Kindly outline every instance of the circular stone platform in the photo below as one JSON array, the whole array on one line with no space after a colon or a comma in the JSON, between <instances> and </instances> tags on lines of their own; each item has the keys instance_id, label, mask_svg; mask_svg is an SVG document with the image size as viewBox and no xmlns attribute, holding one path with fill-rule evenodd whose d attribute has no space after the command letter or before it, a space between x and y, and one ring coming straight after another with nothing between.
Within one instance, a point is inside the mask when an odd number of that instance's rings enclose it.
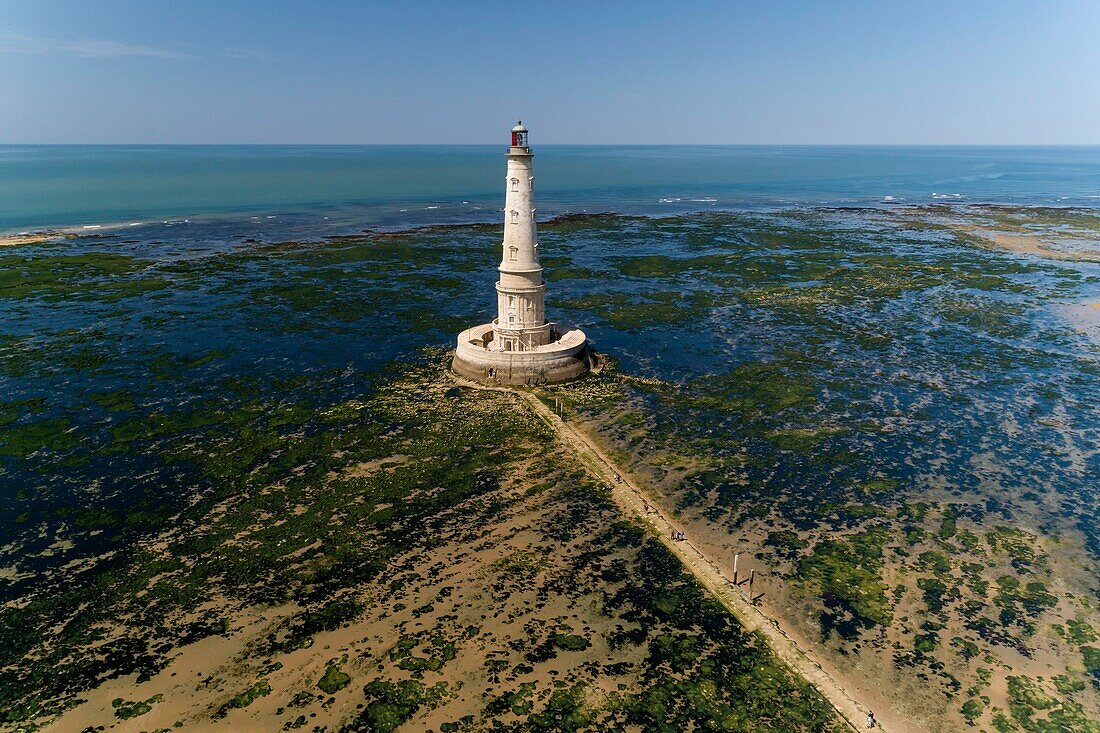
<instances>
[{"instance_id":1,"label":"circular stone platform","mask_svg":"<svg viewBox=\"0 0 1100 733\"><path fill-rule=\"evenodd\" d=\"M516 351L499 351L493 349L493 323L487 323L465 330L459 335L452 368L460 376L486 384L517 385L535 385L568 381L581 376L592 368L594 358L584 332L575 327L561 332L552 327L550 343L530 350Z\"/></svg>"}]
</instances>

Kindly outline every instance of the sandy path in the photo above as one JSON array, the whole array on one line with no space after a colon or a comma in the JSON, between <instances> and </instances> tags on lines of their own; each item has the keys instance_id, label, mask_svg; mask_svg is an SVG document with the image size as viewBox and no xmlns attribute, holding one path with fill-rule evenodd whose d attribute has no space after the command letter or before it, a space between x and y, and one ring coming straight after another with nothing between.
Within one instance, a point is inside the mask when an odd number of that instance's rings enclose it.
<instances>
[{"instance_id":1,"label":"sandy path","mask_svg":"<svg viewBox=\"0 0 1100 733\"><path fill-rule=\"evenodd\" d=\"M460 386L481 390L513 393L524 399L535 413L560 436L565 443L573 448L581 462L596 476L610 484L615 501L625 510L636 515L646 523L701 584L734 615L747 630L759 632L775 655L814 686L830 704L841 718L857 731L866 730L867 710L851 697L842 685L750 601L743 586L733 584L714 562L689 541L672 541L672 531L683 529L668 519L648 493L644 492L587 436L560 418L531 392L482 385L457 377L453 377ZM885 730L880 721L879 730Z\"/></svg>"}]
</instances>

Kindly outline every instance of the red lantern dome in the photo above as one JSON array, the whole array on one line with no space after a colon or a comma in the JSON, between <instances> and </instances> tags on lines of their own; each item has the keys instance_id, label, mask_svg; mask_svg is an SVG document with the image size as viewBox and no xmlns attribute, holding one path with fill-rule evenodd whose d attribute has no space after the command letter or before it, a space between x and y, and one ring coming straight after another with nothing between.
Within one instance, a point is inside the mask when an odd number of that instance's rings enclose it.
<instances>
[{"instance_id":1,"label":"red lantern dome","mask_svg":"<svg viewBox=\"0 0 1100 733\"><path fill-rule=\"evenodd\" d=\"M517 147L528 148L528 130L523 125L521 121L517 121L517 124L513 127L511 132L512 138L511 147Z\"/></svg>"}]
</instances>

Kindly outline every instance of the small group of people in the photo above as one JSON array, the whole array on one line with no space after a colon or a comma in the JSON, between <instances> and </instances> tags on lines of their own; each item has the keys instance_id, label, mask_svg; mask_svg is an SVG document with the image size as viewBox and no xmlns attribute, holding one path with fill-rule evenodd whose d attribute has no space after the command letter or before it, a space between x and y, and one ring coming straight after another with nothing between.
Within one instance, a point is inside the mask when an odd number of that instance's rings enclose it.
<instances>
[{"instance_id":1,"label":"small group of people","mask_svg":"<svg viewBox=\"0 0 1100 733\"><path fill-rule=\"evenodd\" d=\"M686 540L686 536L685 532L673 530L672 533L672 540L677 541L681 541Z\"/></svg>"},{"instance_id":2,"label":"small group of people","mask_svg":"<svg viewBox=\"0 0 1100 733\"><path fill-rule=\"evenodd\" d=\"M877 721L873 712L874 711L869 711L867 717L867 729L873 729L877 727Z\"/></svg>"}]
</instances>

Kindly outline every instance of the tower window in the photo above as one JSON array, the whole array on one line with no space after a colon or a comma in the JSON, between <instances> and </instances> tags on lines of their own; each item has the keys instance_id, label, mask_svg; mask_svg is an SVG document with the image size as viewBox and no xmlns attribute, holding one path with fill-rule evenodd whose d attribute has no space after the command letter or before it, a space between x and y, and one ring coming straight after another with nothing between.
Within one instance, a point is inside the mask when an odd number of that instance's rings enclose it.
<instances>
[{"instance_id":1,"label":"tower window","mask_svg":"<svg viewBox=\"0 0 1100 733\"><path fill-rule=\"evenodd\" d=\"M518 224L518 215L519 217L518 211L513 210L512 212L511 210L511 223L514 224Z\"/></svg>"},{"instance_id":2,"label":"tower window","mask_svg":"<svg viewBox=\"0 0 1100 733\"><path fill-rule=\"evenodd\" d=\"M514 246L509 248L509 259L512 261L516 261L518 258L518 248Z\"/></svg>"},{"instance_id":3,"label":"tower window","mask_svg":"<svg viewBox=\"0 0 1100 733\"><path fill-rule=\"evenodd\" d=\"M519 179L515 178L511 178L511 190L514 192L518 192L519 188Z\"/></svg>"},{"instance_id":4,"label":"tower window","mask_svg":"<svg viewBox=\"0 0 1100 733\"><path fill-rule=\"evenodd\" d=\"M515 296L509 296L508 299L508 303L509 307L515 307L516 301L516 300Z\"/></svg>"}]
</instances>

